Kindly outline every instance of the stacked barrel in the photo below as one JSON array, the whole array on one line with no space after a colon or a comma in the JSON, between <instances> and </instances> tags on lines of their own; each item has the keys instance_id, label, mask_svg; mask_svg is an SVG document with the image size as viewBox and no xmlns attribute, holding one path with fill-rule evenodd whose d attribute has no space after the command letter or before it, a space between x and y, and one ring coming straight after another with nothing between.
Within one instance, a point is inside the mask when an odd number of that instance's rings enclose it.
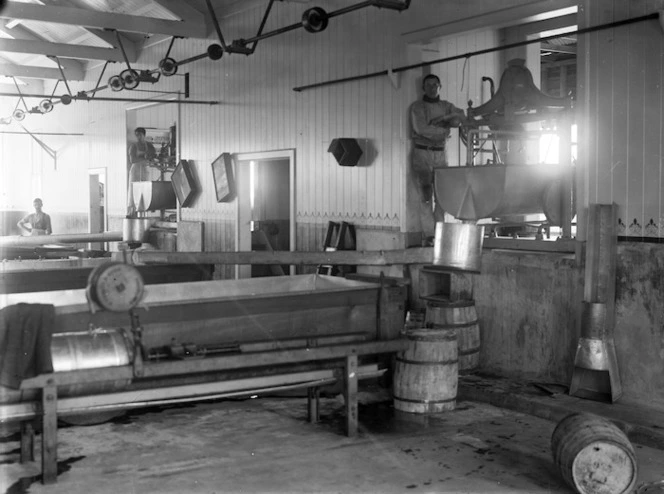
<instances>
[{"instance_id":1,"label":"stacked barrel","mask_svg":"<svg viewBox=\"0 0 664 494\"><path fill-rule=\"evenodd\" d=\"M429 290L420 290L420 298L427 304L424 311L409 311L403 335L410 341L409 348L397 356L393 382L394 405L397 410L414 413L435 413L455 408L459 373L469 373L479 369L480 343L480 328L474 301L472 297L472 281L468 273L478 273L480 268L483 227L464 223L437 223L434 250L434 265L422 267L420 276L434 277L443 281L428 284ZM432 293L431 286L437 287Z\"/></svg>"}]
</instances>

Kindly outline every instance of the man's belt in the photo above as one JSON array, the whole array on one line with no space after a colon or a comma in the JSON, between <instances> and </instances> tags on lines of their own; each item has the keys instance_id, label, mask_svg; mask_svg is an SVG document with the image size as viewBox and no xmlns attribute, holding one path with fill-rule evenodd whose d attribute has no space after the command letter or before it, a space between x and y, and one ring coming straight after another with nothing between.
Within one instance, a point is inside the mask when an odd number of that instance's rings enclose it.
<instances>
[{"instance_id":1,"label":"man's belt","mask_svg":"<svg viewBox=\"0 0 664 494\"><path fill-rule=\"evenodd\" d=\"M417 149L427 150L432 151L444 151L446 147L436 146L429 146L420 144L416 144L413 146Z\"/></svg>"}]
</instances>

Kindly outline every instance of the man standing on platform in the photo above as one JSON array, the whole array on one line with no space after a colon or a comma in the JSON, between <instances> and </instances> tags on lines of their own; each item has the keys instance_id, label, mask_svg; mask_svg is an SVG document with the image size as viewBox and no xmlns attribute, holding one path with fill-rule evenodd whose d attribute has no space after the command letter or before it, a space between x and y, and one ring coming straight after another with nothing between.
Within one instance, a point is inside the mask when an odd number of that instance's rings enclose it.
<instances>
[{"instance_id":1,"label":"man standing on platform","mask_svg":"<svg viewBox=\"0 0 664 494\"><path fill-rule=\"evenodd\" d=\"M418 196L419 210L419 216L425 244L433 245L433 240L435 229L435 223L444 221L444 212L436 197L434 179L435 175L434 169L448 166L446 155L446 142L450 135L450 128L460 126L465 120L464 111L439 97L440 79L435 74L429 74L423 78L422 88L424 92L423 98L413 103L409 111L412 145L410 165Z\"/></svg>"}]
</instances>

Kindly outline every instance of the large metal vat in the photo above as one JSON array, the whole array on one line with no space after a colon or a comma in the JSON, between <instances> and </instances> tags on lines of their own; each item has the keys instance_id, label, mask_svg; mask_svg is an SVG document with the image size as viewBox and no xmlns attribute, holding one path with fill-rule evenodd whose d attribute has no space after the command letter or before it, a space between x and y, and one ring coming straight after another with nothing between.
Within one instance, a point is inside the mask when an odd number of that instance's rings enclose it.
<instances>
[{"instance_id":1,"label":"large metal vat","mask_svg":"<svg viewBox=\"0 0 664 494\"><path fill-rule=\"evenodd\" d=\"M176 342L200 345L234 345L239 343L360 332L365 333L368 340L377 339L377 308L380 285L315 274L238 280L223 280L153 285L147 285L142 303L135 311L143 329L143 343L147 350ZM0 295L0 308L19 303L42 303L46 300L54 305L56 310L55 333L87 332L89 326L108 328L130 328L129 314L100 311L91 315L84 289Z\"/></svg>"},{"instance_id":2,"label":"large metal vat","mask_svg":"<svg viewBox=\"0 0 664 494\"><path fill-rule=\"evenodd\" d=\"M289 342L298 339L312 342L315 337L345 337L350 334L362 335L364 340L378 340L378 304L379 284L319 275L300 275L255 279L177 283L146 286L142 305L134 310L142 328L142 339L145 355L176 345L194 345L218 351L238 352L242 344L254 344L279 348L288 347ZM52 348L55 371L127 365L131 362L133 348L125 336L131 327L130 315L125 312L98 311L91 315L84 289L76 290L7 294L0 295L0 309L19 303L44 303L45 299L56 307ZM133 383L114 381L95 385L94 389L70 388L66 394L86 395L115 391L123 388L164 386L177 382L201 382L213 377L197 376L155 379L149 382ZM36 398L33 394L0 387L0 404ZM114 328L89 332L90 325L96 328Z\"/></svg>"},{"instance_id":3,"label":"large metal vat","mask_svg":"<svg viewBox=\"0 0 664 494\"><path fill-rule=\"evenodd\" d=\"M156 211L164 209L174 209L176 206L176 196L171 181L141 181L132 183L132 188L133 198L137 211L141 212L148 211Z\"/></svg>"},{"instance_id":4,"label":"large metal vat","mask_svg":"<svg viewBox=\"0 0 664 494\"><path fill-rule=\"evenodd\" d=\"M458 219L473 221L485 218L498 218L513 215L522 215L543 213L551 225L562 225L571 220L572 202L572 167L545 165L486 165L488 166L439 168L435 170L435 181L436 193L443 209Z\"/></svg>"}]
</instances>

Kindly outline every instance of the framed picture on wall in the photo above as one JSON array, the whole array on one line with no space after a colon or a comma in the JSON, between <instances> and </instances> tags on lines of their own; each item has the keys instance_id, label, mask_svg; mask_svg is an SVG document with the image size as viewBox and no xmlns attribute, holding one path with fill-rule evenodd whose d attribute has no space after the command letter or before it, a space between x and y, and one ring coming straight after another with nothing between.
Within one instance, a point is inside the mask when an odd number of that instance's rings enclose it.
<instances>
[{"instance_id":1,"label":"framed picture on wall","mask_svg":"<svg viewBox=\"0 0 664 494\"><path fill-rule=\"evenodd\" d=\"M197 182L196 182L191 164L186 160L180 160L172 174L171 181L179 203L183 207L189 207L193 201L198 190Z\"/></svg>"},{"instance_id":2,"label":"framed picture on wall","mask_svg":"<svg viewBox=\"0 0 664 494\"><path fill-rule=\"evenodd\" d=\"M233 174L232 158L230 153L222 153L218 158L213 161L212 166L217 202L230 202L233 198L235 191L235 186Z\"/></svg>"}]
</instances>

